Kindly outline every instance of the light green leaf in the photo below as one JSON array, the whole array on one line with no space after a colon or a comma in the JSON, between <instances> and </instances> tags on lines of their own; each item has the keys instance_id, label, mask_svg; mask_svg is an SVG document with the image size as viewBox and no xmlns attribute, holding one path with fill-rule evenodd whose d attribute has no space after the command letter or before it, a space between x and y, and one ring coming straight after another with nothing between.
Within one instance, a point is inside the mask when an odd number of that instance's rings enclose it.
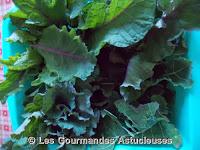
<instances>
[{"instance_id":1,"label":"light green leaf","mask_svg":"<svg viewBox=\"0 0 200 150\"><path fill-rule=\"evenodd\" d=\"M43 61L42 57L41 57L35 49L28 49L28 50L20 55L20 56L12 65L8 66L9 69L13 71L23 71L35 66L41 64Z\"/></svg>"},{"instance_id":2,"label":"light green leaf","mask_svg":"<svg viewBox=\"0 0 200 150\"><path fill-rule=\"evenodd\" d=\"M82 26L79 27L82 29L95 28L103 25L109 22L119 15L122 12L132 3L133 3L133 0L122 0L124 1L118 0L112 0L109 4L102 0L103 1L95 1L91 3L88 4L83 10L83 18L84 22ZM99 13L100 12L102 13Z\"/></svg>"},{"instance_id":3,"label":"light green leaf","mask_svg":"<svg viewBox=\"0 0 200 150\"><path fill-rule=\"evenodd\" d=\"M35 37L29 33L25 31L20 30L16 30L16 31L12 33L12 34L9 38L5 39L7 40L7 42L13 43L14 42L18 42L18 41L22 43L32 42L36 41L36 37Z\"/></svg>"},{"instance_id":4,"label":"light green leaf","mask_svg":"<svg viewBox=\"0 0 200 150\"><path fill-rule=\"evenodd\" d=\"M14 64L20 57L20 55L18 54L14 56L11 56L7 59L0 59L0 64L7 65L5 66L10 66Z\"/></svg>"},{"instance_id":5,"label":"light green leaf","mask_svg":"<svg viewBox=\"0 0 200 150\"><path fill-rule=\"evenodd\" d=\"M88 45L89 45L91 50L97 55L98 55L100 50L106 43L119 47L127 47L135 44L144 38L144 37L151 28L153 26L154 20L154 16L156 4L156 0L134 0L132 1L124 1L129 4L127 8L119 14L112 20L108 19L110 21L101 27L94 30L90 33L88 34L90 35L88 40L87 41ZM116 10L119 8L117 6L113 4L112 11ZM104 13L105 10L98 10L98 14ZM109 18L113 18L115 16L110 16L108 15ZM125 2L123 1L117 0L121 3ZM126 5L121 5L123 6L122 8Z\"/></svg>"},{"instance_id":6,"label":"light green leaf","mask_svg":"<svg viewBox=\"0 0 200 150\"><path fill-rule=\"evenodd\" d=\"M6 75L6 80L4 80L4 81L0 83L0 100L3 104L6 101L7 97L18 89L19 89L19 88L22 83L24 75L24 72L18 71L10 71L10 69Z\"/></svg>"},{"instance_id":7,"label":"light green leaf","mask_svg":"<svg viewBox=\"0 0 200 150\"><path fill-rule=\"evenodd\" d=\"M4 18L11 17L9 18L15 17L23 19L27 19L27 15L23 12L21 10L17 10L13 12L11 11L9 11L4 17Z\"/></svg>"},{"instance_id":8,"label":"light green leaf","mask_svg":"<svg viewBox=\"0 0 200 150\"><path fill-rule=\"evenodd\" d=\"M56 0L52 1L36 0L14 0L14 4L18 7L27 15L29 19L25 23L39 25L44 26L50 24L56 24L61 22L65 20L65 14L66 4L67 6L66 0Z\"/></svg>"},{"instance_id":9,"label":"light green leaf","mask_svg":"<svg viewBox=\"0 0 200 150\"><path fill-rule=\"evenodd\" d=\"M83 44L78 36L74 36L68 32L66 28L64 26L61 31L60 29L59 29L55 26L50 26L44 30L44 32L40 41L38 45L33 45L33 47L37 48L39 52L44 58L48 71L52 73L56 73L61 81L65 81L72 80L76 77L83 79L81 80L86 80L88 76L90 76L93 71L96 64L96 58L92 54L87 51L87 47Z\"/></svg>"},{"instance_id":10,"label":"light green leaf","mask_svg":"<svg viewBox=\"0 0 200 150\"><path fill-rule=\"evenodd\" d=\"M37 131L39 128L41 124L42 126L42 120L41 118L42 116L40 112L35 112L31 114L29 114L29 115L20 126L11 136L11 138L16 139L16 140L21 138L22 137L27 137L31 136L33 137L37 136Z\"/></svg>"}]
</instances>

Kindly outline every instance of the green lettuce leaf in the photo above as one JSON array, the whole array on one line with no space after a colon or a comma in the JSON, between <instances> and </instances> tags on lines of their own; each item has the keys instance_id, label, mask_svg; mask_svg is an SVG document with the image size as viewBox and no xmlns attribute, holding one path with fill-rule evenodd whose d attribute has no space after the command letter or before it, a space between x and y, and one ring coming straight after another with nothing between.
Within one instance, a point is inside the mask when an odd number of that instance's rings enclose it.
<instances>
[{"instance_id":1,"label":"green lettuce leaf","mask_svg":"<svg viewBox=\"0 0 200 150\"><path fill-rule=\"evenodd\" d=\"M42 84L43 83L44 83L49 86L53 87L56 83L58 81L58 77L56 73L52 73L46 68L44 68L37 78L38 79L33 80L31 84L33 86L38 86Z\"/></svg>"},{"instance_id":2,"label":"green lettuce leaf","mask_svg":"<svg viewBox=\"0 0 200 150\"><path fill-rule=\"evenodd\" d=\"M36 37L35 37L29 33L25 31L17 30L13 33L12 34L9 38L6 39L6 40L11 43L15 42L19 42L18 41L22 43L32 42L36 41Z\"/></svg>"},{"instance_id":3,"label":"green lettuce leaf","mask_svg":"<svg viewBox=\"0 0 200 150\"><path fill-rule=\"evenodd\" d=\"M111 0L109 4L102 0L103 1L95 1L91 3L88 4L83 10L83 16L84 23L80 24L80 28L82 29L95 28L103 25L111 21L127 8L133 1L131 0L122 0L124 1L116 0ZM100 12L102 13L99 13Z\"/></svg>"},{"instance_id":4,"label":"green lettuce leaf","mask_svg":"<svg viewBox=\"0 0 200 150\"><path fill-rule=\"evenodd\" d=\"M6 80L4 80L4 81L0 83L0 100L2 103L6 102L7 97L17 90L18 90L24 79L23 77L24 75L24 71L11 71L9 70L6 75L5 78L6 76Z\"/></svg>"},{"instance_id":5,"label":"green lettuce leaf","mask_svg":"<svg viewBox=\"0 0 200 150\"><path fill-rule=\"evenodd\" d=\"M150 128L158 122L159 120L160 119L156 118L156 113L159 108L159 104L156 102L149 103L144 105L141 105L137 108L134 107L128 104L124 101L123 100L119 100L115 102L115 105L118 111L128 118L128 119L130 122L131 123L127 122L126 123L128 126L128 123L132 130L135 131L135 127L138 131L138 132L142 132Z\"/></svg>"},{"instance_id":6,"label":"green lettuce leaf","mask_svg":"<svg viewBox=\"0 0 200 150\"><path fill-rule=\"evenodd\" d=\"M87 42L91 50L97 55L98 55L100 50L106 43L119 47L127 47L135 44L144 38L144 37L151 28L153 26L155 13L156 1L154 0L150 0L146 1L142 0L130 1L122 1L118 0L119 2L123 4L121 8L115 7L117 3L113 2L113 6L109 10L112 11L112 15L107 15L109 22L102 26L96 29L91 31L91 33L88 33L90 37L87 37ZM103 14L105 10L104 9L96 10L93 8L95 12L98 11L98 15ZM118 11L116 10L121 9L120 13L116 13L115 10ZM101 16L97 18L104 19ZM103 21L95 21L99 23L98 24Z\"/></svg>"},{"instance_id":7,"label":"green lettuce leaf","mask_svg":"<svg viewBox=\"0 0 200 150\"><path fill-rule=\"evenodd\" d=\"M54 26L50 26L44 30L42 37L40 41L37 45L32 45L33 47L38 49L39 52L44 58L46 65L47 68L50 73L56 73L61 81L65 81L72 80L76 77L77 77L83 80L86 80L88 76L90 76L94 69L96 62L96 58L92 54L87 51L87 47L81 41L79 37L78 36L74 36L74 33L70 32L69 33L65 27L64 26L61 30Z\"/></svg>"},{"instance_id":8,"label":"green lettuce leaf","mask_svg":"<svg viewBox=\"0 0 200 150\"><path fill-rule=\"evenodd\" d=\"M28 20L25 23L32 24L43 26L50 24L57 24L65 20L66 4L67 6L66 0L56 0L52 1L36 0L13 0L14 4L18 7L28 16Z\"/></svg>"},{"instance_id":9,"label":"green lettuce leaf","mask_svg":"<svg viewBox=\"0 0 200 150\"><path fill-rule=\"evenodd\" d=\"M42 109L43 103L43 99L44 95L38 93L34 96L33 101L32 103L28 103L25 107L25 111L28 112L32 112L30 113L34 112L39 111Z\"/></svg>"},{"instance_id":10,"label":"green lettuce leaf","mask_svg":"<svg viewBox=\"0 0 200 150\"><path fill-rule=\"evenodd\" d=\"M28 49L26 52L22 53L18 59L11 65L8 65L8 68L13 71L23 71L31 68L41 64L43 61L42 57L39 54L35 49Z\"/></svg>"}]
</instances>

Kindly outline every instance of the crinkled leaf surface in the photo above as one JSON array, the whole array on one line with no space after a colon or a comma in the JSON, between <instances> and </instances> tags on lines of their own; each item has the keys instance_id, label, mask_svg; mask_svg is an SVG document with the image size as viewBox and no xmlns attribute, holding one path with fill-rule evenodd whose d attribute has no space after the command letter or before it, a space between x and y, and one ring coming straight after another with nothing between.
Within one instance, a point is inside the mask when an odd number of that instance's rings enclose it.
<instances>
[{"instance_id":1,"label":"crinkled leaf surface","mask_svg":"<svg viewBox=\"0 0 200 150\"><path fill-rule=\"evenodd\" d=\"M42 26L55 23L56 24L62 22L64 19L65 21L65 15L66 9L65 11L66 5L67 5L66 0L55 0L51 1L41 0L14 0L14 4L21 9L24 13L28 15L29 20L26 21L26 23L31 24L42 25Z\"/></svg>"},{"instance_id":2,"label":"crinkled leaf surface","mask_svg":"<svg viewBox=\"0 0 200 150\"><path fill-rule=\"evenodd\" d=\"M52 87L53 86L57 83L55 82L58 81L58 78L56 73L52 73L46 68L45 67L39 75L38 78L33 81L32 81L31 85L33 86L37 86L43 83L45 83L47 85Z\"/></svg>"},{"instance_id":3,"label":"crinkled leaf surface","mask_svg":"<svg viewBox=\"0 0 200 150\"><path fill-rule=\"evenodd\" d=\"M105 0L101 0L99 1L95 1L91 3L88 4L83 10L83 16L84 23L81 25L80 26L81 29L95 28L99 26L101 26L111 21L127 8L133 1L131 0L122 0L124 1L118 0L113 0L109 2L103 1ZM102 13L99 13L100 12Z\"/></svg>"},{"instance_id":4,"label":"crinkled leaf surface","mask_svg":"<svg viewBox=\"0 0 200 150\"><path fill-rule=\"evenodd\" d=\"M66 81L71 80L75 77L78 77L82 79L82 80L86 80L88 76L90 76L93 71L96 64L96 58L92 54L87 51L87 47L81 41L79 37L73 35L70 31L70 34L64 26L61 30L55 26L51 26L44 30L44 32L40 41L37 45L33 45L33 47L37 48L39 52L44 58L46 65L47 69L52 73L56 73L61 81Z\"/></svg>"},{"instance_id":5,"label":"crinkled leaf surface","mask_svg":"<svg viewBox=\"0 0 200 150\"><path fill-rule=\"evenodd\" d=\"M66 131L72 130L75 135L78 136L86 135L90 136L94 135L94 130L92 129L97 128L97 124L99 121L99 115L100 117L99 111L93 110L90 103L90 99L91 93L87 91L81 91L79 94L72 85L68 83L64 84L61 84L56 86L56 87L48 89L47 93L43 99L43 105L42 110L47 116L46 121L47 125L56 125L63 129L68 130Z\"/></svg>"},{"instance_id":6,"label":"crinkled leaf surface","mask_svg":"<svg viewBox=\"0 0 200 150\"><path fill-rule=\"evenodd\" d=\"M136 43L142 39L144 38L144 37L151 28L153 26L155 11L156 1L154 0L134 0L132 1L124 1L129 4L127 8L125 7L126 9L116 16L112 16L109 18L113 18L108 23L104 25L99 28L97 28L90 33L88 42L87 42L90 47L95 53L97 56L99 53L99 51L102 47L106 43L119 47L127 47ZM96 10L102 13L104 13L105 9L100 9L102 10ZM119 8L113 6L114 9L110 10L114 11ZM117 0L121 3L125 2L123 1ZM123 6L127 6L124 3ZM112 13L115 14L115 12Z\"/></svg>"},{"instance_id":7,"label":"crinkled leaf surface","mask_svg":"<svg viewBox=\"0 0 200 150\"><path fill-rule=\"evenodd\" d=\"M5 97L18 86L24 76L24 72L33 76L35 80L32 82L32 86L26 93L25 109L27 113L23 117L28 118L11 138L12 142L8 142L9 149L19 150L34 149L47 149L47 146L36 145L32 146L27 144L27 136L58 137L65 135L67 137L96 137L142 136L142 134L149 138L172 138L176 147L180 146L181 140L180 136L175 127L171 124L166 116L170 112L171 102L174 98L173 87L179 85L185 87L190 87L192 81L188 78L190 70L191 64L187 59L183 58L186 53L183 37L184 33L184 29L191 29L194 27L199 27L199 0L83 0L13 0L20 10L10 13L6 16L11 18L13 25L17 26L17 31L9 38L10 42L20 42L28 43L33 49L27 51L8 60L0 60L2 64L7 65L12 74L9 75L8 79L0 84L0 97ZM78 146L72 145L61 145L60 148L70 150L74 150L85 149L85 145ZM114 149L115 145L92 145L91 149ZM40 113L39 118L33 114ZM16 74L18 72L22 73L20 75ZM98 73L94 69L99 70Z\"/></svg>"},{"instance_id":8,"label":"crinkled leaf surface","mask_svg":"<svg viewBox=\"0 0 200 150\"><path fill-rule=\"evenodd\" d=\"M151 86L152 86L152 82L147 80L141 84L141 89L139 90L134 89L134 87L132 86L124 87L126 86L121 86L120 89L120 94L123 96L124 100L128 102L128 103L132 103L136 102L137 99L142 96L147 89Z\"/></svg>"},{"instance_id":9,"label":"crinkled leaf surface","mask_svg":"<svg viewBox=\"0 0 200 150\"><path fill-rule=\"evenodd\" d=\"M140 131L146 130L150 128L155 124L156 124L158 120L155 115L157 110L159 109L159 104L156 102L149 103L144 105L141 105L137 108L134 107L128 104L124 101L123 100L119 100L115 102L115 105L120 113L121 113L125 116L131 121L132 125L133 128L137 128L139 132Z\"/></svg>"}]
</instances>

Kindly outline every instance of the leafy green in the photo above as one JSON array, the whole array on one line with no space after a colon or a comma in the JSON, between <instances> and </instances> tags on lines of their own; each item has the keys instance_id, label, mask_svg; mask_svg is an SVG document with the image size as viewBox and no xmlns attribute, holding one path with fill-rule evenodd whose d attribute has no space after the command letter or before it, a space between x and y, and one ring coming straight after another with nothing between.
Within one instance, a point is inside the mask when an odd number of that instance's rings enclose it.
<instances>
[{"instance_id":1,"label":"leafy green","mask_svg":"<svg viewBox=\"0 0 200 150\"><path fill-rule=\"evenodd\" d=\"M82 80L86 80L87 77L91 75L91 74L94 69L96 60L95 58L91 53L87 52L87 47L81 41L79 37L74 35L73 34L72 32L68 32L65 26L61 30L56 27L56 26L51 26L47 28L44 31L39 43L37 45L33 45L34 48L38 49L38 52L43 56L45 60L46 66L50 73L56 73L61 81L66 81L71 80L75 77L78 77L82 79Z\"/></svg>"},{"instance_id":2,"label":"leafy green","mask_svg":"<svg viewBox=\"0 0 200 150\"><path fill-rule=\"evenodd\" d=\"M88 0L68 0L68 4L69 8L70 18L73 19L77 17L81 14L82 10L89 2Z\"/></svg>"},{"instance_id":3,"label":"leafy green","mask_svg":"<svg viewBox=\"0 0 200 150\"><path fill-rule=\"evenodd\" d=\"M0 83L0 98L1 102L5 102L7 98L10 94L14 93L20 89L20 87L23 87L23 82L28 80L31 76L31 71L28 70L40 64L42 61L41 57L40 57L36 51L30 49L30 50L27 51L20 55L16 55L14 58L13 56L9 57L9 60L1 60L0 62L8 66L8 71L5 76L6 80Z\"/></svg>"},{"instance_id":4,"label":"leafy green","mask_svg":"<svg viewBox=\"0 0 200 150\"><path fill-rule=\"evenodd\" d=\"M90 149L99 150L113 150L119 138L134 137L161 138L167 138L178 149L182 143L181 136L175 126L170 122L173 117L173 106L176 95L174 90L177 85L187 89L193 85L190 76L192 63L187 58L187 45L185 41L185 31L200 27L199 8L200 4L199 0L80 0L13 0L18 9L7 14L4 18L10 18L16 29L7 40L11 44L16 42L27 48L25 52L11 56L7 60L0 59L0 63L8 67L5 81L0 83L0 102L5 102L8 97L22 87L24 82L29 81L24 100L24 121L17 130L3 146L4 149L22 150L49 149L49 145L36 144L32 145L26 142L29 137L53 138L58 145L57 137L80 138L99 138L103 137L114 139L111 144L90 145ZM75 150L86 149L86 145L63 144L55 147L59 149Z\"/></svg>"},{"instance_id":5,"label":"leafy green","mask_svg":"<svg viewBox=\"0 0 200 150\"><path fill-rule=\"evenodd\" d=\"M43 60L42 61L42 57L38 54L36 50L32 49L29 49L29 50L25 52L20 55L20 59L19 57L18 60L15 61L13 65L8 65L8 68L13 71L21 71L26 70L33 67L41 64Z\"/></svg>"},{"instance_id":6,"label":"leafy green","mask_svg":"<svg viewBox=\"0 0 200 150\"><path fill-rule=\"evenodd\" d=\"M118 15L109 22L103 26L98 28L93 32L89 35L88 44L89 45L91 50L97 55L98 55L100 50L106 43L119 47L127 47L131 45L135 44L144 38L144 37L151 28L153 26L156 1L154 0L143 1L143 0L136 0L131 1L127 1L119 2L123 4L122 7L128 5L125 3L129 4L127 8L123 11ZM98 11L104 12L106 10L95 10ZM109 18L115 17L113 15ZM111 14L115 14L115 10L113 13ZM116 7L114 10L119 8ZM103 17L99 17L97 18L101 18ZM119 1L121 0L116 0ZM112 8L111 9L113 12Z\"/></svg>"},{"instance_id":7,"label":"leafy green","mask_svg":"<svg viewBox=\"0 0 200 150\"><path fill-rule=\"evenodd\" d=\"M189 79L190 75L191 63L192 62L186 59L187 58L183 58L179 57L181 58L175 58L169 59L166 63L165 61L166 70L164 75L163 76L164 79L168 80L174 84L174 86L179 86L179 85L184 87L185 88L189 88L191 87L193 82L191 81L193 80Z\"/></svg>"},{"instance_id":8,"label":"leafy green","mask_svg":"<svg viewBox=\"0 0 200 150\"><path fill-rule=\"evenodd\" d=\"M122 125L116 116L115 116L110 112L106 110L104 110L104 113L107 115L102 119L104 120L102 125L102 129L100 134L104 137L112 137L117 139L117 137L122 136L128 136L129 134L128 130L122 126ZM112 129L115 128L115 130Z\"/></svg>"},{"instance_id":9,"label":"leafy green","mask_svg":"<svg viewBox=\"0 0 200 150\"><path fill-rule=\"evenodd\" d=\"M129 121L131 121L131 128L136 128L139 132L145 130L146 130L152 127L158 120L155 115L157 110L158 110L159 106L160 105L156 102L148 103L150 104L141 105L137 108L135 108L132 106L128 104L124 101L123 100L119 100L115 102L115 106L117 107L118 111L128 118Z\"/></svg>"},{"instance_id":10,"label":"leafy green","mask_svg":"<svg viewBox=\"0 0 200 150\"><path fill-rule=\"evenodd\" d=\"M174 2L178 3L178 5L176 9L167 17L166 16L166 20L169 24L173 22L174 23L175 21L176 26L179 28L188 29L195 28L199 28L199 21L200 19L198 15L196 15L199 11L199 7L200 3L199 0L182 0L177 0Z\"/></svg>"},{"instance_id":11,"label":"leafy green","mask_svg":"<svg viewBox=\"0 0 200 150\"><path fill-rule=\"evenodd\" d=\"M43 83L45 83L47 85L51 86L55 85L56 81L57 80L58 80L57 74L55 73L50 73L47 68L44 68L37 78L37 80L36 78L33 82L32 80L32 84L31 82L32 86L37 86Z\"/></svg>"},{"instance_id":12,"label":"leafy green","mask_svg":"<svg viewBox=\"0 0 200 150\"><path fill-rule=\"evenodd\" d=\"M7 98L7 96L8 96L18 89L21 84L23 80L23 76L24 72L20 72L8 71L8 73L6 75L6 80L0 83L0 98L1 102L5 102Z\"/></svg>"},{"instance_id":13,"label":"leafy green","mask_svg":"<svg viewBox=\"0 0 200 150\"><path fill-rule=\"evenodd\" d=\"M117 17L132 3L133 3L133 1L127 0L122 1L118 0L112 0L109 4L104 1L96 1L92 3L90 3L85 7L83 9L83 18L84 22L82 26L79 27L82 29L95 28L99 26L101 26L111 21ZM103 13L98 13L101 11Z\"/></svg>"},{"instance_id":14,"label":"leafy green","mask_svg":"<svg viewBox=\"0 0 200 150\"><path fill-rule=\"evenodd\" d=\"M36 38L25 31L18 30L16 31L8 38L7 37L7 41L12 43L13 42L17 42L18 41L22 43L30 42L31 40L31 42L36 40Z\"/></svg>"},{"instance_id":15,"label":"leafy green","mask_svg":"<svg viewBox=\"0 0 200 150\"><path fill-rule=\"evenodd\" d=\"M29 24L34 24L42 26L54 23L59 23L65 20L65 16L66 0L56 0L52 1L40 0L14 0L15 5L21 9L24 13L28 15L28 20L25 22Z\"/></svg>"},{"instance_id":16,"label":"leafy green","mask_svg":"<svg viewBox=\"0 0 200 150\"><path fill-rule=\"evenodd\" d=\"M43 95L42 94L39 94L35 95L35 96L32 103L27 104L25 108L26 113L27 112L31 112L40 111L41 110L43 105L42 106L43 102Z\"/></svg>"},{"instance_id":17,"label":"leafy green","mask_svg":"<svg viewBox=\"0 0 200 150\"><path fill-rule=\"evenodd\" d=\"M173 124L169 123L165 121L160 121L162 122L159 122L154 126L143 134L142 136L145 136L151 138L165 138L172 139L172 141L171 141L176 148L179 148L181 146L182 140L180 135L178 131Z\"/></svg>"},{"instance_id":18,"label":"leafy green","mask_svg":"<svg viewBox=\"0 0 200 150\"><path fill-rule=\"evenodd\" d=\"M175 48L175 46L169 42L172 42L169 40L171 35L171 33L169 29L163 29L153 28L148 34L148 35L145 40L145 44L143 48L144 48L144 52L141 57L145 60L152 62L158 62L165 58L169 56L174 52ZM162 37L160 36L161 34L162 36Z\"/></svg>"},{"instance_id":19,"label":"leafy green","mask_svg":"<svg viewBox=\"0 0 200 150\"><path fill-rule=\"evenodd\" d=\"M149 78L153 75L153 69L155 65L155 63L149 62L145 60L141 59L143 58L139 56L141 55L136 55L138 56L133 56L130 61L128 67L125 80L123 84L121 85L124 87L132 86L133 87L136 89L140 90L140 84L145 80Z\"/></svg>"}]
</instances>

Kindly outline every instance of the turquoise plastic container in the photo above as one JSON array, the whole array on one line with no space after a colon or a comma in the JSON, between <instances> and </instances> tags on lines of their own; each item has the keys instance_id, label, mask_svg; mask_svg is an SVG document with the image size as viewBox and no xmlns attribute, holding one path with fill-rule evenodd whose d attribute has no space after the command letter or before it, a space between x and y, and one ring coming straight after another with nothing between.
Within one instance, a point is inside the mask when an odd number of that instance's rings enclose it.
<instances>
[{"instance_id":1,"label":"turquoise plastic container","mask_svg":"<svg viewBox=\"0 0 200 150\"><path fill-rule=\"evenodd\" d=\"M23 105L22 105L24 97L24 90L23 90L19 92L15 94L14 94L8 98L8 107L11 118L12 128L14 130L16 130L19 126L23 120L23 119L21 116L21 115L23 112ZM19 44L11 44L7 42L5 42L5 38L9 37L11 34L15 29L16 28L12 26L10 20L8 19L4 20L3 19L2 30L2 58L4 59L8 59L9 57L21 52L25 51L25 48L23 47ZM4 69L4 75L7 71L7 69L5 66Z\"/></svg>"},{"instance_id":2,"label":"turquoise plastic container","mask_svg":"<svg viewBox=\"0 0 200 150\"><path fill-rule=\"evenodd\" d=\"M181 88L177 88L177 95L174 109L176 126L179 130L183 138L183 144L180 150L200 150L200 119L199 115L200 103L200 31L193 31L187 34L187 39L189 50L188 57L192 60L193 64L192 65L192 79L194 80L194 84L192 89L186 90ZM13 95L8 98L8 105L12 124L13 132L19 127L23 120L21 116L23 112L23 105L22 105L24 97L24 89L18 93ZM6 59L10 56L23 52L26 49L19 44L11 44L5 41L6 37L7 39L16 28L11 25L10 19L5 19L3 22L3 37L2 35L3 41L3 58ZM174 150L173 146L154 146L148 145L144 146L140 145L118 145L114 150ZM6 72L6 68L4 68L4 72ZM51 147L50 149L56 149Z\"/></svg>"}]
</instances>

